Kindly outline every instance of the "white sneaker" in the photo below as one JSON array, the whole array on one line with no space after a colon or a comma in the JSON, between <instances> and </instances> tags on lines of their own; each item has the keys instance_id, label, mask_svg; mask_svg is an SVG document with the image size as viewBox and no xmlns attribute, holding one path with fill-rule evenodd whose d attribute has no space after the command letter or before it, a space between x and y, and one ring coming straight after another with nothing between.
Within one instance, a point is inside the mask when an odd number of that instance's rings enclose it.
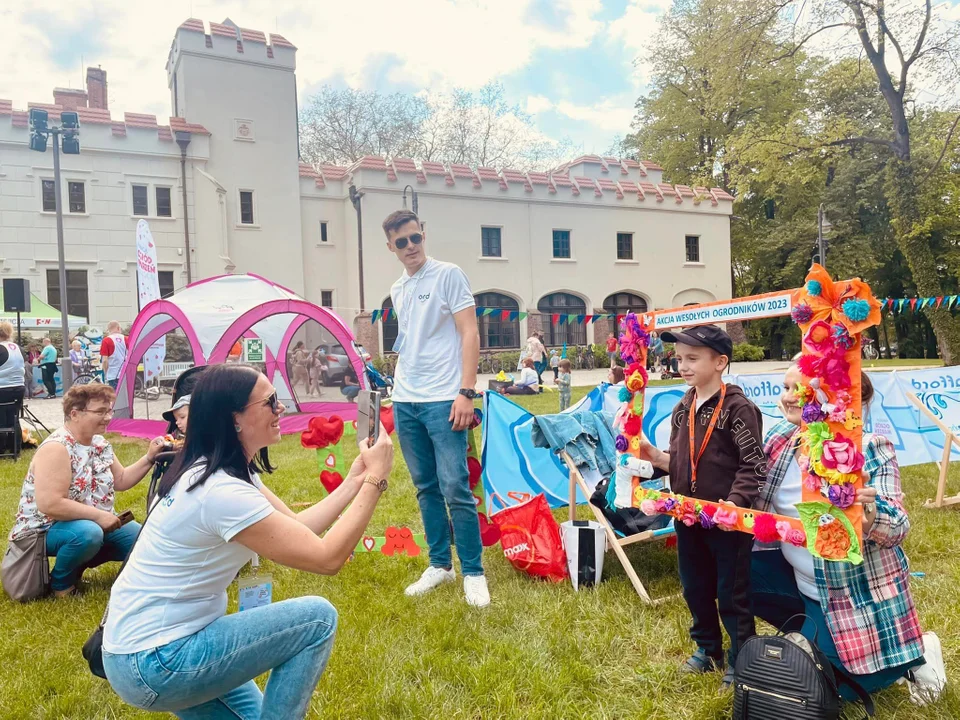
<instances>
[{"instance_id":1,"label":"white sneaker","mask_svg":"<svg viewBox=\"0 0 960 720\"><path fill-rule=\"evenodd\" d=\"M466 602L471 606L479 608L488 606L491 601L485 576L465 576L463 584Z\"/></svg>"},{"instance_id":2,"label":"white sneaker","mask_svg":"<svg viewBox=\"0 0 960 720\"><path fill-rule=\"evenodd\" d=\"M945 666L942 654L941 644L937 635L931 631L923 633L925 664L911 671L908 677L908 684L911 701L916 705L923 706L936 702L943 692L946 684Z\"/></svg>"},{"instance_id":3,"label":"white sneaker","mask_svg":"<svg viewBox=\"0 0 960 720\"><path fill-rule=\"evenodd\" d=\"M447 582L453 582L456 578L456 574L454 570L449 570L439 567L431 566L421 575L420 579L406 588L405 594L412 597L422 595Z\"/></svg>"}]
</instances>

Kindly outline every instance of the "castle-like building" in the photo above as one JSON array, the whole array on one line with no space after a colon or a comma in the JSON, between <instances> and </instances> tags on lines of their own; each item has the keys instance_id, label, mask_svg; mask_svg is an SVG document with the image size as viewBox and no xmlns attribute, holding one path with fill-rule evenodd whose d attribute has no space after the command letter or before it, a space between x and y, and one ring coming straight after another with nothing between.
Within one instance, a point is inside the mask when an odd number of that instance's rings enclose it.
<instances>
[{"instance_id":1,"label":"castle-like building","mask_svg":"<svg viewBox=\"0 0 960 720\"><path fill-rule=\"evenodd\" d=\"M255 272L295 291L314 303L335 308L371 351L391 349L393 324L370 324L369 311L389 306L389 289L402 268L386 248L380 222L402 204L403 189L416 191L431 256L460 265L468 275L480 305L530 314L520 321L496 313L481 319L482 346L489 349L518 347L531 329L544 329L549 344L578 344L605 339L609 324L552 323L552 314L597 314L670 307L731 297L730 222L733 198L722 190L666 184L656 163L584 155L547 174L366 156L348 167L313 167L299 160L295 45L279 35L190 18L176 30L166 65L171 99L171 117L110 112L106 71L90 67L85 90L54 89L54 104L29 103L27 109L14 109L10 101L0 99L0 277L27 277L35 294L59 307L52 153L40 154L29 149L28 108L79 112L82 153L62 156L62 184L69 312L102 327L110 318L131 322L137 312L135 226L141 218L148 220L157 246L161 291L168 294L202 278L233 272Z\"/></svg>"}]
</instances>

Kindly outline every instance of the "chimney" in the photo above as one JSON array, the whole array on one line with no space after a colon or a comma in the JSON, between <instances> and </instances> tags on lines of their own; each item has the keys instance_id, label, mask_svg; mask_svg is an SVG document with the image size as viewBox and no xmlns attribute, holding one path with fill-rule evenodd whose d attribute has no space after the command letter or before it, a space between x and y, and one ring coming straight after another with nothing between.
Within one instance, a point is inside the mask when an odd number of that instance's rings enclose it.
<instances>
[{"instance_id":1,"label":"chimney","mask_svg":"<svg viewBox=\"0 0 960 720\"><path fill-rule=\"evenodd\" d=\"M53 89L54 103L63 107L64 110L74 110L87 107L88 96L87 92L79 89L60 88Z\"/></svg>"},{"instance_id":2,"label":"chimney","mask_svg":"<svg viewBox=\"0 0 960 720\"><path fill-rule=\"evenodd\" d=\"M108 109L108 98L107 89L106 72L100 68L87 67L87 91L89 108Z\"/></svg>"}]
</instances>

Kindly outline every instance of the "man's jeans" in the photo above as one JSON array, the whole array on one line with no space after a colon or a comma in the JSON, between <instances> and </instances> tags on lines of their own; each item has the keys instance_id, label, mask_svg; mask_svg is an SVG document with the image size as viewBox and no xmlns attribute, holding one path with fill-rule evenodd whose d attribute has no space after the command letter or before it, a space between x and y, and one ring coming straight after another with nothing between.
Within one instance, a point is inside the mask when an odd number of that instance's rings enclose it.
<instances>
[{"instance_id":1,"label":"man's jeans","mask_svg":"<svg viewBox=\"0 0 960 720\"><path fill-rule=\"evenodd\" d=\"M135 541L140 528L138 523L130 522L115 531L105 534L100 526L91 520L82 519L70 521L56 521L46 532L46 547L47 555L57 557L51 575L51 588L55 591L66 590L76 585L83 571L113 561L122 562L128 555Z\"/></svg>"},{"instance_id":2,"label":"man's jeans","mask_svg":"<svg viewBox=\"0 0 960 720\"><path fill-rule=\"evenodd\" d=\"M452 568L450 523L452 519L454 537L463 575L484 575L481 561L482 547L476 503L469 486L469 476L466 459L467 449L467 431L453 432L450 420L452 401L421 403L394 402L394 417L402 452L416 488L432 567Z\"/></svg>"},{"instance_id":3,"label":"man's jeans","mask_svg":"<svg viewBox=\"0 0 960 720\"><path fill-rule=\"evenodd\" d=\"M337 625L337 610L322 597L302 597L223 616L196 633L159 647L129 654L113 654L103 650L104 671L115 692L129 705L156 712L171 712L183 720L292 720L305 717L314 690L328 662ZM268 671L272 671L263 694L253 679Z\"/></svg>"}]
</instances>

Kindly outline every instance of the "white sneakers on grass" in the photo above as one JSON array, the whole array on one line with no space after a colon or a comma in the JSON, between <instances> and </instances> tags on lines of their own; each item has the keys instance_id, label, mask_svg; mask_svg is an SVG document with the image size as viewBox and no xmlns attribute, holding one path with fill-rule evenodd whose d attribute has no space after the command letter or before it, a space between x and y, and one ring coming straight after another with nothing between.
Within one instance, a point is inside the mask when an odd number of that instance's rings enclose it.
<instances>
[{"instance_id":1,"label":"white sneakers on grass","mask_svg":"<svg viewBox=\"0 0 960 720\"><path fill-rule=\"evenodd\" d=\"M921 706L932 704L937 701L943 692L947 681L940 640L934 632L925 632L923 635L925 664L911 671L908 677L908 684L911 701L916 705Z\"/></svg>"},{"instance_id":2,"label":"white sneakers on grass","mask_svg":"<svg viewBox=\"0 0 960 720\"><path fill-rule=\"evenodd\" d=\"M456 571L432 566L427 568L417 581L406 588L405 595L412 597L419 596L427 593L445 583L452 582L456 579ZM485 576L465 576L464 581L464 591L466 602L473 607L484 607L490 604L490 597Z\"/></svg>"}]
</instances>

